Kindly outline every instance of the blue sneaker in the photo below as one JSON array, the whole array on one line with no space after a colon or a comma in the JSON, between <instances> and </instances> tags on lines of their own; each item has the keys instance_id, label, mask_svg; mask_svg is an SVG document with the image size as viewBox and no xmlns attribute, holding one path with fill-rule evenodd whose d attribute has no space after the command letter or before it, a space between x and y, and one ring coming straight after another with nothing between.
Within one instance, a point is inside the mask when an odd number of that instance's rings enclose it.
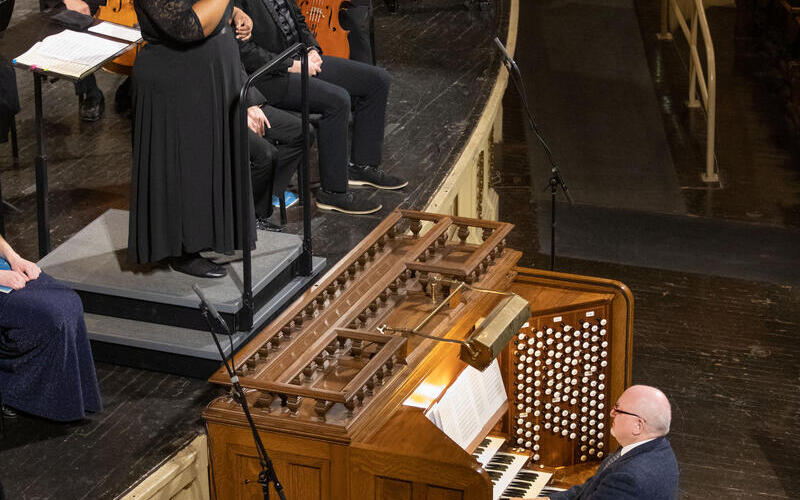
<instances>
[{"instance_id":1,"label":"blue sneaker","mask_svg":"<svg viewBox=\"0 0 800 500\"><path fill-rule=\"evenodd\" d=\"M285 191L284 196L286 208L293 206L298 203L299 199L296 194L290 191ZM272 203L273 207L280 208L280 201L277 196L273 195L272 199Z\"/></svg>"}]
</instances>

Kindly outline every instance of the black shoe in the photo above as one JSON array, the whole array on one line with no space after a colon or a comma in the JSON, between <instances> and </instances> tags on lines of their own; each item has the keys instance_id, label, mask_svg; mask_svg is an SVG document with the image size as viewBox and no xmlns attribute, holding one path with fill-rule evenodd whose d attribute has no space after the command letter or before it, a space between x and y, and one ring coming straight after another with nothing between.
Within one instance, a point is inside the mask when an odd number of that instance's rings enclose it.
<instances>
[{"instance_id":1,"label":"black shoe","mask_svg":"<svg viewBox=\"0 0 800 500\"><path fill-rule=\"evenodd\" d=\"M362 186L366 185L381 189L393 190L402 188L408 185L408 182L398 177L389 174L375 166L363 165L357 165L351 163L348 167L349 186Z\"/></svg>"},{"instance_id":2,"label":"black shoe","mask_svg":"<svg viewBox=\"0 0 800 500\"><path fill-rule=\"evenodd\" d=\"M282 232L283 228L279 225L277 225L268 220L267 218L257 217L256 220L256 229L258 230L274 232Z\"/></svg>"},{"instance_id":3,"label":"black shoe","mask_svg":"<svg viewBox=\"0 0 800 500\"><path fill-rule=\"evenodd\" d=\"M79 95L79 116L82 121L91 122L97 121L102 117L104 110L104 96L99 91L96 93L83 94Z\"/></svg>"},{"instance_id":4,"label":"black shoe","mask_svg":"<svg viewBox=\"0 0 800 500\"><path fill-rule=\"evenodd\" d=\"M170 267L175 271L194 276L204 278L221 278L227 276L227 270L223 267L207 259L202 257L198 254L191 254L173 258L170 263Z\"/></svg>"},{"instance_id":5,"label":"black shoe","mask_svg":"<svg viewBox=\"0 0 800 500\"><path fill-rule=\"evenodd\" d=\"M3 405L0 408L3 417L6 418L12 419L17 417L19 415L13 409L7 406Z\"/></svg>"},{"instance_id":6,"label":"black shoe","mask_svg":"<svg viewBox=\"0 0 800 500\"><path fill-rule=\"evenodd\" d=\"M352 190L345 193L328 192L323 190L318 191L316 203L317 207L323 210L328 210L337 211L348 214L353 214L357 215L370 214L379 211L383 206L357 196Z\"/></svg>"}]
</instances>

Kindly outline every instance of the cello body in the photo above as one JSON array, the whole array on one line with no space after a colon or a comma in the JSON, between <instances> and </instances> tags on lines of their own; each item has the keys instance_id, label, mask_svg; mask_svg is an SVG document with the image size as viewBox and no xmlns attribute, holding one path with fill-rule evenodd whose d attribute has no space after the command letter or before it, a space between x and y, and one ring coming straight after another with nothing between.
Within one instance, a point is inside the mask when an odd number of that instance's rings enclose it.
<instances>
[{"instance_id":1,"label":"cello body","mask_svg":"<svg viewBox=\"0 0 800 500\"><path fill-rule=\"evenodd\" d=\"M96 15L96 19L131 27L138 27L138 21L133 4L133 0L108 0L106 5L100 7ZM140 44L105 65L104 69L114 73L129 75L131 74L132 68L141 45Z\"/></svg>"},{"instance_id":2,"label":"cello body","mask_svg":"<svg viewBox=\"0 0 800 500\"><path fill-rule=\"evenodd\" d=\"M325 54L342 58L349 58L348 31L343 29L339 22L339 12L343 4L348 3L343 0L297 0L298 5L309 29L315 36Z\"/></svg>"}]
</instances>

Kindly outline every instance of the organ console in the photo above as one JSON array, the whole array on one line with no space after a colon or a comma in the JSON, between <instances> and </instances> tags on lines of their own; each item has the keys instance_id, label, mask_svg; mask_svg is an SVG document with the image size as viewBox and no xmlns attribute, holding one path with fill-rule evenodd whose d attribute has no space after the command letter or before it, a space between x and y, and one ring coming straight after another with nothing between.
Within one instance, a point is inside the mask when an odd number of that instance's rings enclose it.
<instances>
[{"instance_id":1,"label":"organ console","mask_svg":"<svg viewBox=\"0 0 800 500\"><path fill-rule=\"evenodd\" d=\"M511 224L404 210L394 212L275 320L251 339L235 356L234 365L249 402L256 425L289 499L474 500L537 496L546 482L563 488L583 480L616 444L609 432L609 410L630 381L633 299L627 287L616 281L516 267L522 253L505 246ZM249 428L238 404L227 395L213 400L203 413L209 437L213 489L217 498L262 498L257 480L260 467ZM484 372L467 365L459 356L465 339L475 339L498 322L496 308L508 295L510 291L528 302L529 319L512 333L510 342ZM209 379L216 384L230 385L222 369ZM407 334L419 324L421 336Z\"/></svg>"}]
</instances>

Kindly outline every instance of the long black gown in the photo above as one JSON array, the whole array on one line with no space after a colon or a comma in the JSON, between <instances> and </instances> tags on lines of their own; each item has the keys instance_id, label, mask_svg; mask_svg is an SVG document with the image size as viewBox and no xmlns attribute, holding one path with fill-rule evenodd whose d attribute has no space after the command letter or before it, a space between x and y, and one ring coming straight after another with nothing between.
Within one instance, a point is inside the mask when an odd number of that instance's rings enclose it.
<instances>
[{"instance_id":1,"label":"long black gown","mask_svg":"<svg viewBox=\"0 0 800 500\"><path fill-rule=\"evenodd\" d=\"M242 81L238 47L229 21L232 3L212 34L204 38L201 24L192 9L193 0L135 0L134 4L144 39L148 42L138 55L133 69L134 97L133 164L132 168L128 255L129 261L141 263L153 262L169 257L206 250L228 253L242 246L241 178L238 174L239 157L238 132L243 124L239 117L237 102ZM248 183L245 192L252 212L252 192ZM251 242L255 242L255 227L250 225Z\"/></svg>"}]
</instances>

